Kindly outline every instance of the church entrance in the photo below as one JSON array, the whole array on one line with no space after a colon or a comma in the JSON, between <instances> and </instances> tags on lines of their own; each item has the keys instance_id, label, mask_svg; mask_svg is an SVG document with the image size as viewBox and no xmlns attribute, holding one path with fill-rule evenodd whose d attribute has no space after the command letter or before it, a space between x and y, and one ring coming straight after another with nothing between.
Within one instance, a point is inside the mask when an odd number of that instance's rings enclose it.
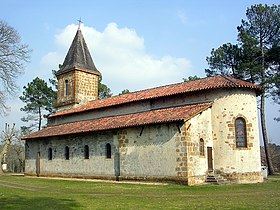
<instances>
[{"instance_id":1,"label":"church entrance","mask_svg":"<svg viewBox=\"0 0 280 210\"><path fill-rule=\"evenodd\" d=\"M207 153L208 167L208 172L212 172L213 170L213 162L212 151L212 147L207 147Z\"/></svg>"},{"instance_id":2,"label":"church entrance","mask_svg":"<svg viewBox=\"0 0 280 210\"><path fill-rule=\"evenodd\" d=\"M36 164L36 174L39 178L40 174L40 152L37 153Z\"/></svg>"}]
</instances>

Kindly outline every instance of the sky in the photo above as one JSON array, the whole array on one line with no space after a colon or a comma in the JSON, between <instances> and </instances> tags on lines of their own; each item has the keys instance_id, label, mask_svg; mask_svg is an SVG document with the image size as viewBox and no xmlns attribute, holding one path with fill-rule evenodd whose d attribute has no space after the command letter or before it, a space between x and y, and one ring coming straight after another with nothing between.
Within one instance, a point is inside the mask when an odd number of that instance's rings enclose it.
<instances>
[{"instance_id":1,"label":"sky","mask_svg":"<svg viewBox=\"0 0 280 210\"><path fill-rule=\"evenodd\" d=\"M30 0L0 0L1 10L1 19L17 30L22 39L22 43L27 43L32 50L30 62L26 64L24 74L19 76L17 82L19 89L18 96L9 100L10 111L8 116L0 116L0 130L7 123L15 123L18 128L25 124L19 119L26 114L19 109L25 105L17 98L22 94L23 86L32 81L36 77L46 80L52 77L52 69L58 70L58 65L63 63L64 59L77 30L78 26L78 19L82 20L81 29L96 67L102 74L103 81L115 95L126 89L132 91L181 82L183 78L196 75L200 77L205 77L205 70L208 66L205 58L209 56L212 48L217 48L225 43L237 43L237 28L240 24L242 19L246 19L246 9L252 5L261 3L270 5L279 3L279 1L233 0L235 1L215 0L210 1L196 0L106 0L102 1L92 0L50 0L46 1ZM270 142L280 144L279 130L280 124L272 119L280 115L279 111L280 107L274 104L271 100L267 100L266 113L267 129Z\"/></svg>"}]
</instances>

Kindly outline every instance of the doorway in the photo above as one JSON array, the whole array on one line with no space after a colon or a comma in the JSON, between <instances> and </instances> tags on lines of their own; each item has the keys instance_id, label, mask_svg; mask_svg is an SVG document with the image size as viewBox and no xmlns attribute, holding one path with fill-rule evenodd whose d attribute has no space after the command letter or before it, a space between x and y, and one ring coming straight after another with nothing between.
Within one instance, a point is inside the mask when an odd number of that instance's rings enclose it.
<instances>
[{"instance_id":1,"label":"doorway","mask_svg":"<svg viewBox=\"0 0 280 210\"><path fill-rule=\"evenodd\" d=\"M207 154L208 166L208 170L209 172L213 172L213 160L212 151L212 147L207 147Z\"/></svg>"}]
</instances>

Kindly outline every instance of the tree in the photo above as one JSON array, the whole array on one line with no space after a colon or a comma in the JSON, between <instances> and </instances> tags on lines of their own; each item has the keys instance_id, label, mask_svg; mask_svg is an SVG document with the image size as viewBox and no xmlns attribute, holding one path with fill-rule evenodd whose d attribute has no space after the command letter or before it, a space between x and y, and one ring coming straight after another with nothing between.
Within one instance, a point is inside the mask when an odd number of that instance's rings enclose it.
<instances>
[{"instance_id":1,"label":"tree","mask_svg":"<svg viewBox=\"0 0 280 210\"><path fill-rule=\"evenodd\" d=\"M0 81L1 85L0 86L0 114L3 114L7 112L8 108L5 102L8 96L14 96L18 89L16 84L16 80L19 75L23 73L24 67L24 63L29 61L29 55L31 51L26 44L21 44L21 40L20 36L16 30L5 22L0 20Z\"/></svg>"},{"instance_id":2,"label":"tree","mask_svg":"<svg viewBox=\"0 0 280 210\"><path fill-rule=\"evenodd\" d=\"M272 77L271 78L271 82L274 84L271 90L271 94L275 103L279 104L280 106L280 46L274 46L269 50L267 58L268 62L270 62L271 66L271 68L274 68L276 72L274 76ZM280 117L275 117L274 119L279 122L280 122Z\"/></svg>"},{"instance_id":3,"label":"tree","mask_svg":"<svg viewBox=\"0 0 280 210\"><path fill-rule=\"evenodd\" d=\"M280 145L276 145L276 144L269 143L269 146L271 155L271 159L273 163L274 170L278 172L280 172ZM264 147L261 147L261 159L263 164L266 164L266 159Z\"/></svg>"},{"instance_id":4,"label":"tree","mask_svg":"<svg viewBox=\"0 0 280 210\"><path fill-rule=\"evenodd\" d=\"M234 77L238 77L239 75L240 65L242 53L241 49L238 45L234 45L230 43L223 44L223 45L217 49L212 49L211 54L211 56L206 58L207 61L209 65L209 69L204 70L206 71L207 76L212 76L218 74L229 75L233 75Z\"/></svg>"},{"instance_id":5,"label":"tree","mask_svg":"<svg viewBox=\"0 0 280 210\"><path fill-rule=\"evenodd\" d=\"M3 131L2 132L0 137L4 145L1 152L0 156L1 164L0 169L0 173L3 173L2 166L3 163L6 163L7 159L7 156L10 145L14 137L15 131L15 125L14 123L11 129L9 125L9 124L6 123L5 126L5 130Z\"/></svg>"},{"instance_id":6,"label":"tree","mask_svg":"<svg viewBox=\"0 0 280 210\"><path fill-rule=\"evenodd\" d=\"M224 72L237 78L242 78L251 82L262 86L264 90L260 97L260 105L261 127L264 145L267 157L268 168L271 175L274 171L269 153L268 142L265 119L265 112L264 108L265 104L265 97L270 94L272 89L277 89L277 81L276 76L279 75L279 68L275 68L275 60L277 56L274 57L271 55L273 47L279 46L280 42L280 6L273 5L271 6L264 5L258 4L260 5L254 5L247 9L246 14L247 20L242 20L241 24L238 28L238 38L239 44L238 46L229 44L224 45L216 50L212 50L211 55L207 60L211 71L206 70L207 75L211 77L211 74L222 73Z\"/></svg>"},{"instance_id":7,"label":"tree","mask_svg":"<svg viewBox=\"0 0 280 210\"><path fill-rule=\"evenodd\" d=\"M52 72L53 78L49 78L49 83L52 84L53 88L54 87L56 93L58 88L58 83L56 75L57 71L58 70L52 70Z\"/></svg>"},{"instance_id":8,"label":"tree","mask_svg":"<svg viewBox=\"0 0 280 210\"><path fill-rule=\"evenodd\" d=\"M33 121L33 123L29 126L24 128L27 129L31 129L31 130L35 127L37 127L39 131L40 130L42 126L42 121L44 117L45 119L47 115L51 113L54 113L54 106L56 95L55 91L53 91L51 87L48 87L47 83L43 80L37 77L32 81L22 88L24 89L23 94L20 98L26 105L25 106L21 108L21 111L27 112L28 116L21 119L25 122Z\"/></svg>"},{"instance_id":9,"label":"tree","mask_svg":"<svg viewBox=\"0 0 280 210\"><path fill-rule=\"evenodd\" d=\"M24 170L24 151L25 147L24 145L24 141L21 140L21 136L23 136L23 133L18 130L15 129L15 123L11 128L10 125L6 123L5 128L2 132L0 136L0 138L3 144L0 147L1 155L1 159L0 161L3 165L3 163L7 164L7 171L18 172L23 172ZM3 173L2 167L0 167L0 174Z\"/></svg>"},{"instance_id":10,"label":"tree","mask_svg":"<svg viewBox=\"0 0 280 210\"><path fill-rule=\"evenodd\" d=\"M125 89L120 93L118 94L121 95L126 94L131 92L127 89Z\"/></svg>"},{"instance_id":11,"label":"tree","mask_svg":"<svg viewBox=\"0 0 280 210\"><path fill-rule=\"evenodd\" d=\"M191 81L198 80L201 78L195 75L194 76L190 76L187 78L183 78L183 81L186 82Z\"/></svg>"},{"instance_id":12,"label":"tree","mask_svg":"<svg viewBox=\"0 0 280 210\"><path fill-rule=\"evenodd\" d=\"M23 140L21 140L21 137L25 134L18 130L15 130L14 134L14 138L10 146L8 153L8 157L7 162L9 171L16 172L23 172L25 167L25 144Z\"/></svg>"},{"instance_id":13,"label":"tree","mask_svg":"<svg viewBox=\"0 0 280 210\"><path fill-rule=\"evenodd\" d=\"M111 92L110 88L106 85L101 82L102 81L102 77L100 75L99 79L98 90L98 98L101 99L108 98L112 96L113 94Z\"/></svg>"},{"instance_id":14,"label":"tree","mask_svg":"<svg viewBox=\"0 0 280 210\"><path fill-rule=\"evenodd\" d=\"M275 102L276 103L280 105L280 76L278 76L277 79L276 83L275 81L275 86L273 90L272 89L271 93ZM277 121L280 122L280 117L276 117L273 119ZM279 111L280 113L280 110Z\"/></svg>"}]
</instances>

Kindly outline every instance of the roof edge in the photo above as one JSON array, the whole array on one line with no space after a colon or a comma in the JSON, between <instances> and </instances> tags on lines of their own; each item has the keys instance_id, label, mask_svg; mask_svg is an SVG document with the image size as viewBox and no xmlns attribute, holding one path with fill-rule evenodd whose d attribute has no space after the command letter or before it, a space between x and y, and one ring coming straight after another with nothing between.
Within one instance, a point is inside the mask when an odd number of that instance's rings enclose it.
<instances>
[{"instance_id":1,"label":"roof edge","mask_svg":"<svg viewBox=\"0 0 280 210\"><path fill-rule=\"evenodd\" d=\"M88 73L93 74L100 76L101 76L101 74L98 70L94 71L88 69L76 67L72 67L72 68L64 70L58 70L55 74L55 76L59 76L65 73L67 73L73 71L80 71Z\"/></svg>"}]
</instances>

